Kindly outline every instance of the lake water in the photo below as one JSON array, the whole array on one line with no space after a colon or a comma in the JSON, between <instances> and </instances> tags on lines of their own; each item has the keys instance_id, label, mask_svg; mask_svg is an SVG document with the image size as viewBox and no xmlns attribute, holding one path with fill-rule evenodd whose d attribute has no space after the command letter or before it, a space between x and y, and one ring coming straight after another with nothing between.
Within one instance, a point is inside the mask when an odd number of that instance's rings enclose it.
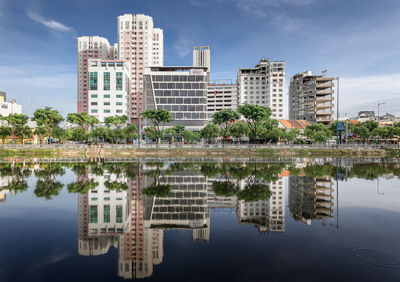
<instances>
[{"instance_id":1,"label":"lake water","mask_svg":"<svg viewBox=\"0 0 400 282\"><path fill-rule=\"evenodd\" d=\"M158 281L400 281L400 164L382 160L354 160L295 159L280 162L218 161L189 162L165 160L124 163L28 163L16 162L0 163L0 281L117 281L127 279Z\"/></svg>"}]
</instances>

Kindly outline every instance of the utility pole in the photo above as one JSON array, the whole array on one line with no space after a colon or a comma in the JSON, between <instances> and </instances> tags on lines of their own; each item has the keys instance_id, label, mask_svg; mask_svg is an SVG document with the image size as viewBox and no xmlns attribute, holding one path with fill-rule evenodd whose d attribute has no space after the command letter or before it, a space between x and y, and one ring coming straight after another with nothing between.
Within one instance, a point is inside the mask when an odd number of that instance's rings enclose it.
<instances>
[{"instance_id":1,"label":"utility pole","mask_svg":"<svg viewBox=\"0 0 400 282\"><path fill-rule=\"evenodd\" d=\"M386 103L384 102L380 103L378 103L378 127L380 127L380 106Z\"/></svg>"},{"instance_id":2,"label":"utility pole","mask_svg":"<svg viewBox=\"0 0 400 282\"><path fill-rule=\"evenodd\" d=\"M337 131L337 149L339 146L339 76L335 78L337 81L337 125L336 123Z\"/></svg>"}]
</instances>

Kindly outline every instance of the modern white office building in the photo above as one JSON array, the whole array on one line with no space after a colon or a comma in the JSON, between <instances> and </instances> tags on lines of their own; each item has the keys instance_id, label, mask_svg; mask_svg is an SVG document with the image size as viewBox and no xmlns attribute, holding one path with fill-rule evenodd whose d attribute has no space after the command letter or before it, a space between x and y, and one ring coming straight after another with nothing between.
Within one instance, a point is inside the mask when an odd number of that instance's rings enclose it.
<instances>
[{"instance_id":1,"label":"modern white office building","mask_svg":"<svg viewBox=\"0 0 400 282\"><path fill-rule=\"evenodd\" d=\"M211 61L210 56L210 46L196 46L198 47L193 47L193 66L198 67L206 67L208 68L208 72L210 72Z\"/></svg>"},{"instance_id":2,"label":"modern white office building","mask_svg":"<svg viewBox=\"0 0 400 282\"><path fill-rule=\"evenodd\" d=\"M153 18L143 14L131 15L133 14L125 14L118 17L118 23L117 27L118 35L118 55L120 60L124 60L128 65L131 73L129 77L130 81L129 109L128 110L131 120L136 123L140 112L144 109L143 101L144 99L144 89L143 78L145 67L152 66L162 66L164 62L163 30L154 27Z\"/></svg>"},{"instance_id":3,"label":"modern white office building","mask_svg":"<svg viewBox=\"0 0 400 282\"><path fill-rule=\"evenodd\" d=\"M207 92L208 78L207 67L193 67L189 66L185 67L167 66L162 67L150 67L146 68L144 78L144 92L145 90L144 110L157 109L164 109L170 111L174 120L164 126L169 127L177 125L185 126L188 130L200 130L208 123L207 110ZM144 120L142 124L146 127L151 125L148 120Z\"/></svg>"},{"instance_id":4,"label":"modern white office building","mask_svg":"<svg viewBox=\"0 0 400 282\"><path fill-rule=\"evenodd\" d=\"M89 61L88 74L89 74L88 97L88 112L89 114L97 117L101 123L103 122L106 117L118 115L128 115L128 110L129 76L130 74L128 66L122 60L113 60L91 59Z\"/></svg>"},{"instance_id":5,"label":"modern white office building","mask_svg":"<svg viewBox=\"0 0 400 282\"><path fill-rule=\"evenodd\" d=\"M277 119L283 119L285 114L285 96L284 98L285 88L286 66L285 61L271 61L267 58L262 58L254 68L239 68L237 79L238 86L239 104L253 104L270 107L272 110L272 118Z\"/></svg>"},{"instance_id":6,"label":"modern white office building","mask_svg":"<svg viewBox=\"0 0 400 282\"><path fill-rule=\"evenodd\" d=\"M237 90L237 84L232 82L232 80L213 80L208 84L207 103L207 108L208 118L212 120L212 115L216 112L225 109L229 109L236 110L238 106L238 99L239 101Z\"/></svg>"}]
</instances>

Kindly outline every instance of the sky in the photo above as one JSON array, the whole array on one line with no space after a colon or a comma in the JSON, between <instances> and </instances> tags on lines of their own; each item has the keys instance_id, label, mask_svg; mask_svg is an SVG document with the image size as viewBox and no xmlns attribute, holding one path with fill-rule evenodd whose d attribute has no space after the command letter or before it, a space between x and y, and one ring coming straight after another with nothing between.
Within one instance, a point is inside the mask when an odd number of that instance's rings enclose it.
<instances>
[{"instance_id":1,"label":"sky","mask_svg":"<svg viewBox=\"0 0 400 282\"><path fill-rule=\"evenodd\" d=\"M211 79L236 79L238 67L254 67L261 58L286 61L287 86L294 74L308 70L318 74L326 68L329 76L340 77L340 115L352 116L361 110L377 110L377 104L382 102L381 113L400 114L400 0L175 0L64 0L0 0L0 91L6 91L8 100L15 99L22 104L24 114L31 114L37 108L48 106L58 109L64 115L76 111L77 92L76 81L77 58L76 38L85 35L95 35L106 37L113 45L117 40L117 19L118 15L143 13L153 17L155 26L164 30L164 65L192 65L192 46L211 45Z\"/></svg>"}]
</instances>

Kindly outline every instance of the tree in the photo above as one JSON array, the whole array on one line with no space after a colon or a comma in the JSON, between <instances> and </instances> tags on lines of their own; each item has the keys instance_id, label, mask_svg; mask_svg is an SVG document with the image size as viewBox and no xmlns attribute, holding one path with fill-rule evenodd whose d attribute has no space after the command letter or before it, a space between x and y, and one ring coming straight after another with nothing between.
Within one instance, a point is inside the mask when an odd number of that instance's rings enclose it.
<instances>
[{"instance_id":1,"label":"tree","mask_svg":"<svg viewBox=\"0 0 400 282\"><path fill-rule=\"evenodd\" d=\"M365 141L370 135L369 129L363 124L361 123L357 123L359 124L356 124L353 131L361 140L364 145Z\"/></svg>"},{"instance_id":2,"label":"tree","mask_svg":"<svg viewBox=\"0 0 400 282\"><path fill-rule=\"evenodd\" d=\"M138 137L137 131L137 127L135 125L131 124L129 125L126 126L126 127L122 129L121 134L122 137L127 140L137 139Z\"/></svg>"},{"instance_id":3,"label":"tree","mask_svg":"<svg viewBox=\"0 0 400 282\"><path fill-rule=\"evenodd\" d=\"M183 130L185 131L181 132L181 136L183 137L186 142L190 142L199 141L201 138L199 133L189 130Z\"/></svg>"},{"instance_id":4,"label":"tree","mask_svg":"<svg viewBox=\"0 0 400 282\"><path fill-rule=\"evenodd\" d=\"M2 140L2 144L5 144L5 140L10 136L10 132L9 134L10 130L7 127L3 126L1 126L0 129L0 137Z\"/></svg>"},{"instance_id":5,"label":"tree","mask_svg":"<svg viewBox=\"0 0 400 282\"><path fill-rule=\"evenodd\" d=\"M28 118L28 116L21 114L11 114L5 117L1 116L0 118L6 122L8 126L6 127L9 131L9 135L11 135L12 139L12 143L14 143L14 138L18 129L23 127L27 124Z\"/></svg>"},{"instance_id":6,"label":"tree","mask_svg":"<svg viewBox=\"0 0 400 282\"><path fill-rule=\"evenodd\" d=\"M153 127L148 127L144 129L144 131L146 135L147 139L152 140L157 140L158 136L158 134L155 128Z\"/></svg>"},{"instance_id":7,"label":"tree","mask_svg":"<svg viewBox=\"0 0 400 282\"><path fill-rule=\"evenodd\" d=\"M70 140L72 137L72 130L68 129L64 129L58 127L53 130L53 136L58 139L58 140L60 143L64 143L66 140Z\"/></svg>"},{"instance_id":8,"label":"tree","mask_svg":"<svg viewBox=\"0 0 400 282\"><path fill-rule=\"evenodd\" d=\"M106 137L107 139L107 134L109 129L104 127L100 127L102 126L98 127L94 128L96 129L91 130L90 135L90 137L101 140L101 141L105 141Z\"/></svg>"},{"instance_id":9,"label":"tree","mask_svg":"<svg viewBox=\"0 0 400 282\"><path fill-rule=\"evenodd\" d=\"M229 123L231 123L239 119L240 115L235 111L231 109L223 109L213 114L213 123L221 127L221 135L224 139L225 138L229 137Z\"/></svg>"},{"instance_id":10,"label":"tree","mask_svg":"<svg viewBox=\"0 0 400 282\"><path fill-rule=\"evenodd\" d=\"M39 126L35 128L34 133L37 137L39 140L39 144L41 144L47 131L46 130L44 127L40 126Z\"/></svg>"},{"instance_id":11,"label":"tree","mask_svg":"<svg viewBox=\"0 0 400 282\"><path fill-rule=\"evenodd\" d=\"M207 124L204 128L200 130L200 135L202 138L206 138L208 141L208 143L211 143L212 139L217 138L219 134L219 128L217 125L213 124L209 123L211 124Z\"/></svg>"},{"instance_id":12,"label":"tree","mask_svg":"<svg viewBox=\"0 0 400 282\"><path fill-rule=\"evenodd\" d=\"M82 142L82 141L87 140L87 136L84 131L83 132L81 128L76 127L71 130L71 140Z\"/></svg>"},{"instance_id":13,"label":"tree","mask_svg":"<svg viewBox=\"0 0 400 282\"><path fill-rule=\"evenodd\" d=\"M318 123L314 123L316 124L311 124L306 126L304 133L305 137L306 136L314 142L326 142L328 138L332 134L330 130L325 125Z\"/></svg>"},{"instance_id":14,"label":"tree","mask_svg":"<svg viewBox=\"0 0 400 282\"><path fill-rule=\"evenodd\" d=\"M367 121L363 123L362 124L368 128L369 132L372 132L374 129L379 127L378 123L374 121L370 120L371 121Z\"/></svg>"},{"instance_id":15,"label":"tree","mask_svg":"<svg viewBox=\"0 0 400 282\"><path fill-rule=\"evenodd\" d=\"M81 131L81 136L79 137L83 137L83 140L87 139L90 128L99 123L99 120L94 116L89 115L85 112L81 112L83 113L72 113L68 114L67 119L68 122L77 125L80 131Z\"/></svg>"},{"instance_id":16,"label":"tree","mask_svg":"<svg viewBox=\"0 0 400 282\"><path fill-rule=\"evenodd\" d=\"M46 129L48 138L48 142L50 142L50 140L53 134L54 129L58 127L59 123L63 121L64 119L61 115L57 110L52 110L52 108L50 107L46 107L43 109L38 109L34 112L34 116L31 120L36 121L37 125Z\"/></svg>"},{"instance_id":17,"label":"tree","mask_svg":"<svg viewBox=\"0 0 400 282\"><path fill-rule=\"evenodd\" d=\"M280 139L283 134L283 129L279 129L278 127L279 123L277 120L271 119L265 120L267 121L262 122L258 129L258 133L257 134L260 138L270 140L274 142L276 142Z\"/></svg>"},{"instance_id":18,"label":"tree","mask_svg":"<svg viewBox=\"0 0 400 282\"><path fill-rule=\"evenodd\" d=\"M120 116L116 115L117 116L112 116L105 118L104 122L109 128L113 128L115 131L116 144L117 143L119 143L119 138L121 134L122 127L126 124L128 120L128 116L124 115Z\"/></svg>"},{"instance_id":19,"label":"tree","mask_svg":"<svg viewBox=\"0 0 400 282\"><path fill-rule=\"evenodd\" d=\"M15 134L20 140L21 144L23 144L25 138L31 138L32 136L32 130L29 126L25 125L26 126L18 126L16 130Z\"/></svg>"},{"instance_id":20,"label":"tree","mask_svg":"<svg viewBox=\"0 0 400 282\"><path fill-rule=\"evenodd\" d=\"M292 142L295 140L296 140L297 136L300 135L300 130L298 128L294 128L294 129L289 130L291 131L286 131L284 135L284 137L287 141Z\"/></svg>"},{"instance_id":21,"label":"tree","mask_svg":"<svg viewBox=\"0 0 400 282\"><path fill-rule=\"evenodd\" d=\"M239 143L240 141L240 140L243 136L247 136L248 135L250 131L249 128L245 122L241 121L240 121L232 124L229 129L229 135L233 137L239 139Z\"/></svg>"},{"instance_id":22,"label":"tree","mask_svg":"<svg viewBox=\"0 0 400 282\"><path fill-rule=\"evenodd\" d=\"M147 119L152 123L154 128L156 132L157 143L159 147L161 140L163 128L161 128L160 129L160 125L164 127L165 123L170 122L173 120L170 112L166 110L162 109L155 109L153 110L147 110L142 113L142 117L143 117Z\"/></svg>"},{"instance_id":23,"label":"tree","mask_svg":"<svg viewBox=\"0 0 400 282\"><path fill-rule=\"evenodd\" d=\"M272 111L270 108L262 106L249 104L244 104L246 105L239 106L237 110L237 111L245 117L250 131L250 140L255 141L256 141L258 137L259 127L261 123L269 119L272 113Z\"/></svg>"}]
</instances>

